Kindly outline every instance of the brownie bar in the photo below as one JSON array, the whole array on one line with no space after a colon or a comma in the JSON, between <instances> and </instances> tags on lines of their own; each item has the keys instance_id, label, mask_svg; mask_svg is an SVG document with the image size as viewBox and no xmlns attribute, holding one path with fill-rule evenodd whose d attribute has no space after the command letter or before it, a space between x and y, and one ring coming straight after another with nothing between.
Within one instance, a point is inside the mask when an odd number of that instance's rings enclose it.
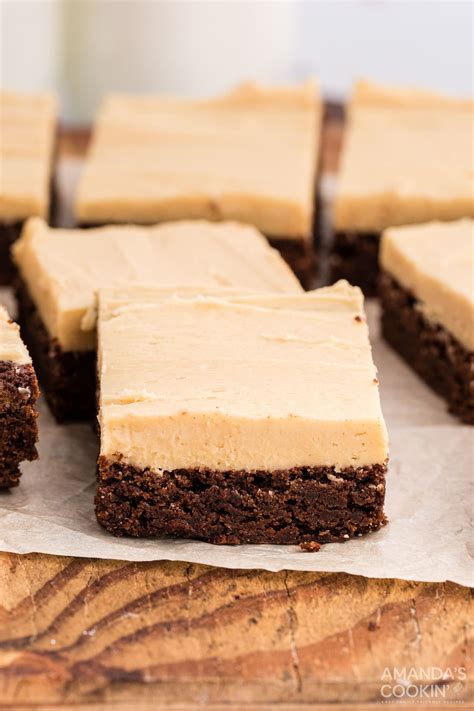
<instances>
[{"instance_id":1,"label":"brownie bar","mask_svg":"<svg viewBox=\"0 0 474 711\"><path fill-rule=\"evenodd\" d=\"M98 468L98 485L95 502L97 519L101 525L114 535L148 537L167 535L200 539L218 544L260 543L295 544L307 541L329 542L342 540L378 529L387 522L383 511L386 465L381 464L337 471L332 467L299 468L283 471L266 472L186 470L156 472L127 465L118 458L109 458L101 456Z\"/></svg>"},{"instance_id":2,"label":"brownie bar","mask_svg":"<svg viewBox=\"0 0 474 711\"><path fill-rule=\"evenodd\" d=\"M0 223L0 285L6 285L11 283L14 275L14 267L10 257L10 248L13 243L20 235L24 223L20 221L11 224L5 223Z\"/></svg>"},{"instance_id":3,"label":"brownie bar","mask_svg":"<svg viewBox=\"0 0 474 711\"><path fill-rule=\"evenodd\" d=\"M7 488L17 486L21 475L19 464L25 460L32 461L38 457L35 445L38 439L37 414L35 406L36 401L39 396L39 390L34 368L30 365L19 365L9 361L0 361L0 488Z\"/></svg>"},{"instance_id":4,"label":"brownie bar","mask_svg":"<svg viewBox=\"0 0 474 711\"><path fill-rule=\"evenodd\" d=\"M466 350L443 326L430 323L419 308L416 298L385 272L379 279L379 290L382 306L382 332L385 339L434 390L447 400L450 412L454 414L467 424L474 424L474 353Z\"/></svg>"},{"instance_id":5,"label":"brownie bar","mask_svg":"<svg viewBox=\"0 0 474 711\"><path fill-rule=\"evenodd\" d=\"M32 300L25 285L19 277L15 283L22 337L31 355L47 401L52 413L58 422L81 420L92 420L96 414L96 352L63 352L57 340L50 337Z\"/></svg>"},{"instance_id":6,"label":"brownie bar","mask_svg":"<svg viewBox=\"0 0 474 711\"><path fill-rule=\"evenodd\" d=\"M378 259L380 235L376 233L335 232L330 261L331 267L331 281L334 282L340 279L347 279L352 285L359 286L363 291L365 295L371 297L377 295Z\"/></svg>"}]
</instances>

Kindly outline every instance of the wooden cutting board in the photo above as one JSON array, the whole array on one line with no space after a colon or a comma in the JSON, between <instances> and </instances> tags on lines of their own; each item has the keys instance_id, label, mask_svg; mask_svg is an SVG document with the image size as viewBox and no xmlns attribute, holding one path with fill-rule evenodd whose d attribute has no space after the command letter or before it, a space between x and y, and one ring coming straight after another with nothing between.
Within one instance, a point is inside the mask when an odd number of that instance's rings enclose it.
<instances>
[{"instance_id":1,"label":"wooden cutting board","mask_svg":"<svg viewBox=\"0 0 474 711\"><path fill-rule=\"evenodd\" d=\"M443 685L421 681L431 708L446 708L446 701L472 701L472 598L470 590L450 583L434 584L370 579L342 574L323 574L292 572L232 571L182 563L158 562L141 564L50 556L0 554L0 709L48 708L126 709L199 708L206 704L227 709L313 708L331 703L342 709L373 705L395 698L390 693L400 693L391 676L405 672L433 674L432 669L450 670L455 679ZM324 166L327 173L335 170L341 137L341 120L337 115L325 125ZM63 155L81 155L87 143L87 132L69 130L61 135L60 150ZM468 680L461 680L463 668L468 670ZM403 708L408 708L406 694Z\"/></svg>"}]
</instances>

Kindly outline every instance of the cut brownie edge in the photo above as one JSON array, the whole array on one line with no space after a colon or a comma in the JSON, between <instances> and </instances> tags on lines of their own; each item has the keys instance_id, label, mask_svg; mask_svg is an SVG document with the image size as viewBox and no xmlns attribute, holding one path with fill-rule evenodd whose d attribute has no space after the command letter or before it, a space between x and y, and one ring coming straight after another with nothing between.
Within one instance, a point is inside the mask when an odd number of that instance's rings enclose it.
<instances>
[{"instance_id":1,"label":"cut brownie edge","mask_svg":"<svg viewBox=\"0 0 474 711\"><path fill-rule=\"evenodd\" d=\"M385 339L422 378L436 392L447 400L450 412L459 417L465 424L474 424L474 353L469 351L442 326L428 321L424 316L415 297L387 273L382 273L379 280L379 290L382 308L382 333Z\"/></svg>"},{"instance_id":2,"label":"cut brownie edge","mask_svg":"<svg viewBox=\"0 0 474 711\"><path fill-rule=\"evenodd\" d=\"M19 466L22 461L31 461L37 458L36 443L38 439L37 412L35 405L39 395L38 383L33 367L29 364L21 365L8 361L0 361L0 488L10 488L18 485L21 474Z\"/></svg>"},{"instance_id":3,"label":"cut brownie edge","mask_svg":"<svg viewBox=\"0 0 474 711\"><path fill-rule=\"evenodd\" d=\"M50 337L23 281L18 277L15 281L15 287L18 304L21 334L33 360L45 396L51 411L58 422L93 420L96 415L96 353L91 351L64 352L56 339Z\"/></svg>"},{"instance_id":4,"label":"cut brownie edge","mask_svg":"<svg viewBox=\"0 0 474 711\"><path fill-rule=\"evenodd\" d=\"M380 237L379 233L335 232L330 260L331 276L331 281L334 282L344 278L351 284L360 287L366 296L372 297L377 295L377 280L379 271L378 264Z\"/></svg>"},{"instance_id":5,"label":"cut brownie edge","mask_svg":"<svg viewBox=\"0 0 474 711\"><path fill-rule=\"evenodd\" d=\"M307 541L331 542L340 541L378 529L386 523L384 507L386 463L337 471L332 467L308 467L268 472L185 470L155 472L125 464L117 454L112 457L100 456L98 467L98 484L95 501L97 519L102 526L116 536L152 537L166 535L199 539L217 544L263 543L296 544Z\"/></svg>"}]
</instances>

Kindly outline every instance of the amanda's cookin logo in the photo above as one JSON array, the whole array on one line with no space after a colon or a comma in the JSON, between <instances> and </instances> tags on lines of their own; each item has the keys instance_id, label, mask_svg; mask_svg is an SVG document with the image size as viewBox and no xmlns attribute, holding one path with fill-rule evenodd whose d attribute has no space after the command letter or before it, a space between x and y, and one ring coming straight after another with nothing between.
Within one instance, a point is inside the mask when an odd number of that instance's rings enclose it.
<instances>
[{"instance_id":1,"label":"amanda's cookin logo","mask_svg":"<svg viewBox=\"0 0 474 711\"><path fill-rule=\"evenodd\" d=\"M444 668L436 667L412 667L392 668L386 667L381 677L382 684L380 691L384 703L398 703L403 702L418 703L433 701L441 702L445 699L451 702L462 692L467 675L465 667Z\"/></svg>"}]
</instances>

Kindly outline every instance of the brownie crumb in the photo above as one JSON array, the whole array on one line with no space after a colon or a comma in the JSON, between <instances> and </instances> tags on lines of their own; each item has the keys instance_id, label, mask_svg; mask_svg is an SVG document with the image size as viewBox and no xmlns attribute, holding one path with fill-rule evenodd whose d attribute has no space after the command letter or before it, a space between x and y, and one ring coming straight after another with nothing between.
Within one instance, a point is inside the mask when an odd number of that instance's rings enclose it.
<instances>
[{"instance_id":1,"label":"brownie crumb","mask_svg":"<svg viewBox=\"0 0 474 711\"><path fill-rule=\"evenodd\" d=\"M368 631L369 631L373 632L377 630L379 626L378 626L376 622L372 621L371 620L368 624Z\"/></svg>"},{"instance_id":2,"label":"brownie crumb","mask_svg":"<svg viewBox=\"0 0 474 711\"><path fill-rule=\"evenodd\" d=\"M318 542L314 541L306 541L308 542L303 542L300 544L300 548L302 551L309 552L317 552L320 550L321 546Z\"/></svg>"},{"instance_id":3,"label":"brownie crumb","mask_svg":"<svg viewBox=\"0 0 474 711\"><path fill-rule=\"evenodd\" d=\"M363 320L363 319L360 315L356 315L355 317L354 315L354 320L357 322L362 322Z\"/></svg>"},{"instance_id":4,"label":"brownie crumb","mask_svg":"<svg viewBox=\"0 0 474 711\"><path fill-rule=\"evenodd\" d=\"M374 378L373 381L374 384L379 384L379 382L378 378Z\"/></svg>"}]
</instances>

